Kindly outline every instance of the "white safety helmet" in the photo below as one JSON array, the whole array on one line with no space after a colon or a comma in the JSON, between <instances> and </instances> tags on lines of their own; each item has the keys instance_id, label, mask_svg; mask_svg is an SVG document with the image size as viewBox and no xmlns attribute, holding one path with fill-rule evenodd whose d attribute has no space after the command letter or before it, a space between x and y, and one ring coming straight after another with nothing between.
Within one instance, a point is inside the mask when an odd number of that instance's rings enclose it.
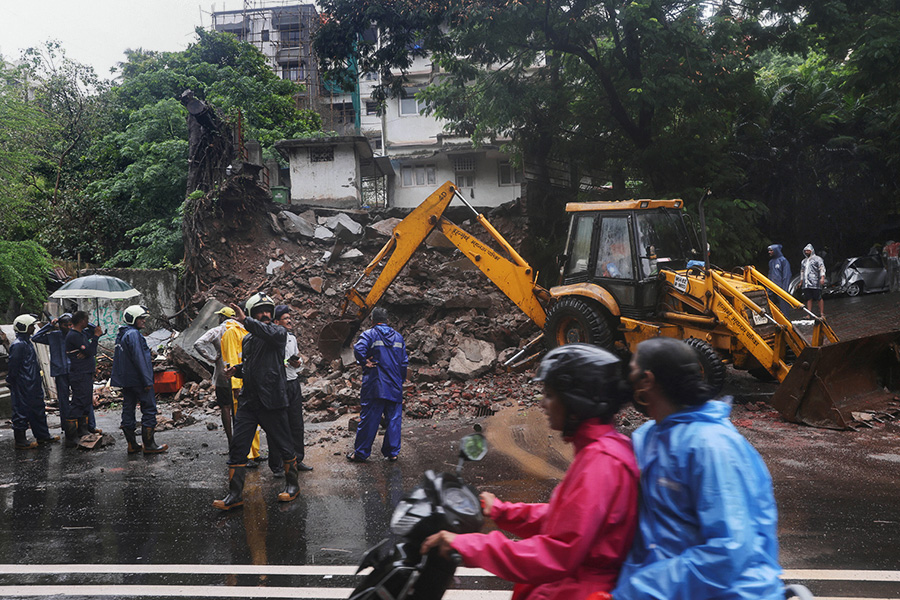
<instances>
[{"instance_id":1,"label":"white safety helmet","mask_svg":"<svg viewBox=\"0 0 900 600\"><path fill-rule=\"evenodd\" d=\"M267 306L274 315L275 304L274 300L266 294L260 292L251 296L246 303L246 310L248 315L253 316L253 311Z\"/></svg>"},{"instance_id":2,"label":"white safety helmet","mask_svg":"<svg viewBox=\"0 0 900 600\"><path fill-rule=\"evenodd\" d=\"M129 325L134 325L138 318L149 316L149 311L146 306L138 305L131 305L124 310L123 315L123 321Z\"/></svg>"},{"instance_id":3,"label":"white safety helmet","mask_svg":"<svg viewBox=\"0 0 900 600\"><path fill-rule=\"evenodd\" d=\"M21 314L13 322L15 332L25 334L32 325L38 321L36 316L29 314Z\"/></svg>"}]
</instances>

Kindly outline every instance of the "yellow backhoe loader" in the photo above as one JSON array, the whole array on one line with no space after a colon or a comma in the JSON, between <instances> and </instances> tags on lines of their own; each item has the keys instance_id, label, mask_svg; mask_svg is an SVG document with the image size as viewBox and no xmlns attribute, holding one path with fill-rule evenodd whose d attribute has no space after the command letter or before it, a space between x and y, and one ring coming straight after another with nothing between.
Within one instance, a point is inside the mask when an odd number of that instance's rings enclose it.
<instances>
[{"instance_id":1,"label":"yellow backhoe loader","mask_svg":"<svg viewBox=\"0 0 900 600\"><path fill-rule=\"evenodd\" d=\"M810 314L803 305L751 266L728 272L712 267L699 249L707 247L701 200L701 236L699 240L681 200L642 200L572 203L565 207L570 216L569 236L560 261L560 284L548 290L537 284L537 273L448 181L396 226L390 239L343 296L340 319L323 328L318 345L325 356L335 357L348 346L360 325L431 231L440 231L542 329L544 346L550 347L582 341L628 353L642 340L661 335L684 340L698 351L707 381L719 392L724 382L726 363L781 382L771 402L787 420L816 426L842 429L850 426L857 412L900 413L897 391L900 380L900 331L841 342L826 321ZM443 214L455 197L465 204L503 253L495 250L448 220ZM814 322L809 341L778 308L779 298ZM383 267L365 297L357 287L384 262ZM513 358L519 359L534 351L541 338L534 339Z\"/></svg>"}]
</instances>

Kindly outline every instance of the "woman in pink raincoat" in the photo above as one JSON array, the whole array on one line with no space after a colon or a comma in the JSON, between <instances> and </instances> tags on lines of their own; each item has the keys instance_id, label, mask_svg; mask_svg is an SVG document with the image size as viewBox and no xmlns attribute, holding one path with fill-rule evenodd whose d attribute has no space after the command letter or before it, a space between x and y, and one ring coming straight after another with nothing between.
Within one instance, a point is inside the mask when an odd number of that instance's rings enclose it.
<instances>
[{"instance_id":1,"label":"woman in pink raincoat","mask_svg":"<svg viewBox=\"0 0 900 600\"><path fill-rule=\"evenodd\" d=\"M424 553L436 547L442 554L458 551L467 567L481 567L515 584L512 600L580 600L597 591L607 592L613 588L636 530L639 474L630 440L615 430L612 420L619 408L630 396L623 382L621 361L609 352L587 344L569 344L552 350L544 358L533 380L545 383L542 405L551 428L562 432L564 439L575 446L575 457L562 481L555 489L548 504L507 503L486 492L481 494L483 512L501 528L521 538L513 541L497 530L486 534L458 534L442 531L427 538L421 548Z\"/></svg>"}]
</instances>

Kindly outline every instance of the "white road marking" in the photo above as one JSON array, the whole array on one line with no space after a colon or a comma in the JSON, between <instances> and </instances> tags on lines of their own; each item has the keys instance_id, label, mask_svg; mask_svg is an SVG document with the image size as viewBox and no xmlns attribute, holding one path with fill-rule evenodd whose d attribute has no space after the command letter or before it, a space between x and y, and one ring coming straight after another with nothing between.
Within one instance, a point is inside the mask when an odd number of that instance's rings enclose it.
<instances>
[{"instance_id":1,"label":"white road marking","mask_svg":"<svg viewBox=\"0 0 900 600\"><path fill-rule=\"evenodd\" d=\"M37 585L0 585L0 598L45 597L107 597L111 596L142 598L165 597L222 598L269 598L330 599L349 598L352 588L320 587L260 587L253 585L230 586L222 585L129 585L103 584ZM0 564L0 575L109 574L155 574L303 576L330 579L335 576L355 576L357 568L353 566L291 565L122 564ZM783 578L790 581L900 582L900 571L864 570L793 569L784 571ZM509 600L510 590L486 590L452 589L445 594L445 600ZM463 578L494 578L491 574L482 569L460 568L456 574ZM869 597L834 597L818 596L815 600L889 600Z\"/></svg>"}]
</instances>

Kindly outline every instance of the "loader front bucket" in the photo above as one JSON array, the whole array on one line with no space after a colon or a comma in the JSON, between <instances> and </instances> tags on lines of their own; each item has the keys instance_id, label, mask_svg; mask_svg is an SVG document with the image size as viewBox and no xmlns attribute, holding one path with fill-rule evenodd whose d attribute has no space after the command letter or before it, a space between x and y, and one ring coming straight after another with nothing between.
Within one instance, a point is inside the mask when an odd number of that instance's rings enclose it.
<instances>
[{"instance_id":1,"label":"loader front bucket","mask_svg":"<svg viewBox=\"0 0 900 600\"><path fill-rule=\"evenodd\" d=\"M334 360L342 356L350 346L353 338L359 328L360 322L354 318L350 320L337 320L326 324L320 332L318 342L318 347L324 358L328 360Z\"/></svg>"},{"instance_id":2,"label":"loader front bucket","mask_svg":"<svg viewBox=\"0 0 900 600\"><path fill-rule=\"evenodd\" d=\"M802 351L772 398L772 405L789 421L819 427L837 429L848 429L855 418L853 413L900 413L900 331L893 331L819 347L808 347Z\"/></svg>"}]
</instances>

